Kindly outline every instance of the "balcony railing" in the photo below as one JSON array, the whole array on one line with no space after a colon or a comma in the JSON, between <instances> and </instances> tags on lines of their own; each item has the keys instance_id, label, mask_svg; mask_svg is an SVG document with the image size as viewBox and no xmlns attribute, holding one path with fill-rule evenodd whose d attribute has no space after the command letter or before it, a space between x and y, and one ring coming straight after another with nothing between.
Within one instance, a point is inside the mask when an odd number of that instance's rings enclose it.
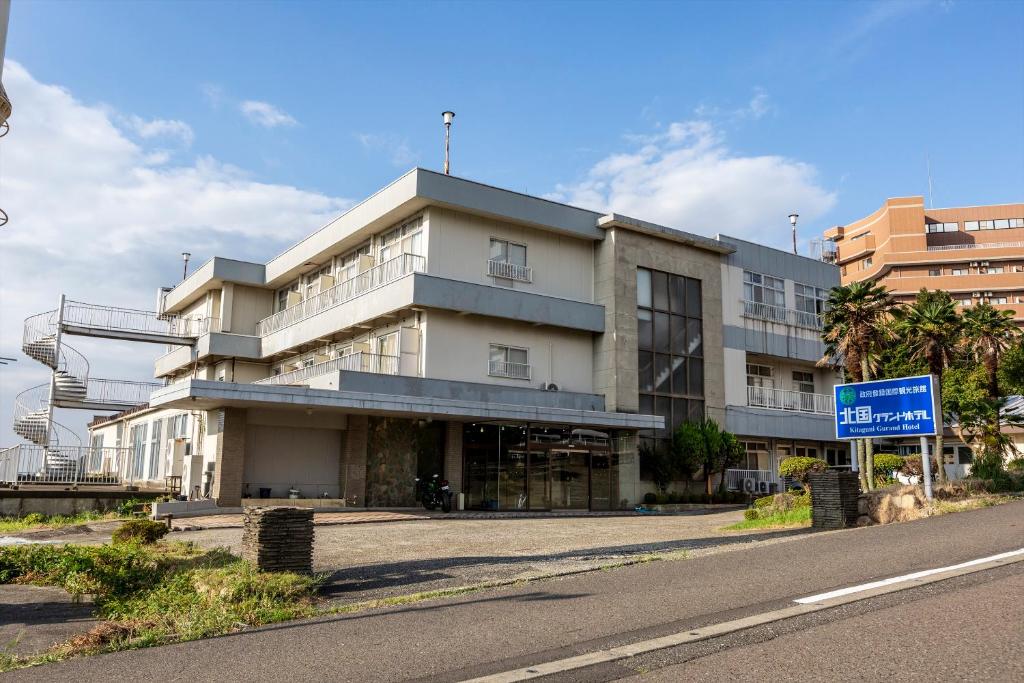
<instances>
[{"instance_id":1,"label":"balcony railing","mask_svg":"<svg viewBox=\"0 0 1024 683\"><path fill-rule=\"evenodd\" d=\"M117 485L131 483L130 452L127 448L76 446L45 447L38 445L23 444L0 451L0 483L11 485L40 484L49 485Z\"/></svg>"},{"instance_id":2,"label":"balcony railing","mask_svg":"<svg viewBox=\"0 0 1024 683\"><path fill-rule=\"evenodd\" d=\"M106 306L68 300L65 305L62 323L77 326L112 331L143 333L182 337L197 337L211 331L215 325L219 327L219 319L181 317L173 314L161 315L156 312L112 306Z\"/></svg>"},{"instance_id":3,"label":"balcony railing","mask_svg":"<svg viewBox=\"0 0 1024 683\"><path fill-rule=\"evenodd\" d=\"M256 381L255 384L278 385L298 385L306 383L312 378L343 370L392 375L397 375L399 368L399 356L393 356L357 352L288 372Z\"/></svg>"},{"instance_id":4,"label":"balcony railing","mask_svg":"<svg viewBox=\"0 0 1024 683\"><path fill-rule=\"evenodd\" d=\"M1024 241L1018 241L1016 242L971 243L940 245L929 245L926 251L938 251L956 250L979 249L1006 248L1024 248Z\"/></svg>"},{"instance_id":5,"label":"balcony railing","mask_svg":"<svg viewBox=\"0 0 1024 683\"><path fill-rule=\"evenodd\" d=\"M490 276L524 282L532 282L532 268L504 261L493 260L489 260L487 268L488 275Z\"/></svg>"},{"instance_id":6,"label":"balcony railing","mask_svg":"<svg viewBox=\"0 0 1024 683\"><path fill-rule=\"evenodd\" d=\"M136 406L148 403L152 392L162 387L162 383L90 378L87 387L85 402L127 406Z\"/></svg>"},{"instance_id":7,"label":"balcony railing","mask_svg":"<svg viewBox=\"0 0 1024 683\"><path fill-rule=\"evenodd\" d=\"M530 364L489 360L488 374L491 376L515 379L527 380L531 379L531 368Z\"/></svg>"},{"instance_id":8,"label":"balcony railing","mask_svg":"<svg viewBox=\"0 0 1024 683\"><path fill-rule=\"evenodd\" d=\"M412 273L425 271L426 258L413 254L402 254L370 269L262 320L257 324L257 336L265 337L284 328L347 302L366 293Z\"/></svg>"},{"instance_id":9,"label":"balcony railing","mask_svg":"<svg viewBox=\"0 0 1024 683\"><path fill-rule=\"evenodd\" d=\"M746 300L743 300L744 312L745 317L763 320L783 324L818 330L822 329L822 322L819 314Z\"/></svg>"},{"instance_id":10,"label":"balcony railing","mask_svg":"<svg viewBox=\"0 0 1024 683\"><path fill-rule=\"evenodd\" d=\"M754 386L747 386L748 406L755 407L830 415L834 415L834 397L826 394L815 394L796 391Z\"/></svg>"}]
</instances>

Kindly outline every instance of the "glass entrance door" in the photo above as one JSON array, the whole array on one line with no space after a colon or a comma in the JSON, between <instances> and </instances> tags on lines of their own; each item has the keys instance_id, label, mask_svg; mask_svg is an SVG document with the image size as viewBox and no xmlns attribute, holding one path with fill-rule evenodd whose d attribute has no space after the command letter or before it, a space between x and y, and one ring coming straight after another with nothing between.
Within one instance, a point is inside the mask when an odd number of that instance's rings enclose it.
<instances>
[{"instance_id":1,"label":"glass entrance door","mask_svg":"<svg viewBox=\"0 0 1024 683\"><path fill-rule=\"evenodd\" d=\"M590 492L590 451L551 449L549 453L550 481L551 493L550 505L552 509L588 509Z\"/></svg>"}]
</instances>

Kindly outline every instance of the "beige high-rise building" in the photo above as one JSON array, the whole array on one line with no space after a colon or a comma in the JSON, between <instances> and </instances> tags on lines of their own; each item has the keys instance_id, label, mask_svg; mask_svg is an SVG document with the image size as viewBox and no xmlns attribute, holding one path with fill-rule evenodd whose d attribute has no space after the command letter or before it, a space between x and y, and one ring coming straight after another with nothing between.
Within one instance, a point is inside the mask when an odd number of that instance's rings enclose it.
<instances>
[{"instance_id":1,"label":"beige high-rise building","mask_svg":"<svg viewBox=\"0 0 1024 683\"><path fill-rule=\"evenodd\" d=\"M922 196L888 198L881 208L863 219L827 230L824 236L836 245L835 260L840 267L842 284L870 280L886 286L898 301L910 301L921 288L948 291L960 306L969 306L985 301L1000 309L1015 311L1015 320L1024 325L1024 207L1023 203L936 209L926 208Z\"/></svg>"}]
</instances>

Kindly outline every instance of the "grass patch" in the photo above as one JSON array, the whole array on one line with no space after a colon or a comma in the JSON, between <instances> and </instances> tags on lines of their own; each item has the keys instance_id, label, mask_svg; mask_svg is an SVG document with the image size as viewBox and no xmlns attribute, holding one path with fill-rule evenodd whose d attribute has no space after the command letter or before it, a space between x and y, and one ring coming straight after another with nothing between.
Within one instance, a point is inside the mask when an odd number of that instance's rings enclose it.
<instances>
[{"instance_id":1,"label":"grass patch","mask_svg":"<svg viewBox=\"0 0 1024 683\"><path fill-rule=\"evenodd\" d=\"M53 661L68 657L192 640L226 633L248 627L316 615L315 597L319 579L292 573L263 573L222 549L203 551L188 543L145 545L129 543L103 546L41 545L0 547L0 582L60 586L74 595L92 595L102 622L91 631L35 657L0 656L0 671Z\"/></svg>"},{"instance_id":2,"label":"grass patch","mask_svg":"<svg viewBox=\"0 0 1024 683\"><path fill-rule=\"evenodd\" d=\"M763 529L788 528L809 526L811 522L811 507L799 507L794 509L779 511L769 515L753 519L746 519L737 523L722 528L731 531L740 530Z\"/></svg>"},{"instance_id":3,"label":"grass patch","mask_svg":"<svg viewBox=\"0 0 1024 683\"><path fill-rule=\"evenodd\" d=\"M55 515L51 516L33 513L20 517L0 517L0 533L7 533L18 532L35 529L52 528L59 528L87 523L91 521L109 520L118 519L117 513L102 513L88 511L70 515Z\"/></svg>"},{"instance_id":4,"label":"grass patch","mask_svg":"<svg viewBox=\"0 0 1024 683\"><path fill-rule=\"evenodd\" d=\"M934 500L933 505L933 510L935 514L943 514L973 510L990 507L1018 500L1022 497L1020 495L985 495L983 496L976 496L962 500Z\"/></svg>"}]
</instances>

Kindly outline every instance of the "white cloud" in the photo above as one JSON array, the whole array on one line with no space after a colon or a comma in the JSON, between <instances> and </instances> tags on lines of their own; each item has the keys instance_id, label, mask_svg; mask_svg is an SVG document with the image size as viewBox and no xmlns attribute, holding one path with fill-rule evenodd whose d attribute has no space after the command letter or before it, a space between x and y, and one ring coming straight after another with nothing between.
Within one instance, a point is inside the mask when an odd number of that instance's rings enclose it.
<instances>
[{"instance_id":1,"label":"white cloud","mask_svg":"<svg viewBox=\"0 0 1024 683\"><path fill-rule=\"evenodd\" d=\"M242 170L207 156L171 165L166 151L148 146L150 138L134 128L141 141L130 140L122 123L132 117L78 101L68 90L36 81L19 63L7 61L4 82L16 106L10 134L2 140L3 163L0 203L12 219L0 232L0 354L17 357L19 362L0 368L0 445L19 441L10 430L12 398L17 392L48 380L46 369L20 353L23 318L54 308L61 292L78 301L152 309L157 287L180 280L180 251L191 251L196 266L215 254L263 262L349 207L350 201L284 185L259 182ZM90 340L78 337L67 340L87 356L94 376L133 379L151 378L152 359L162 351L156 346ZM80 425L88 418L79 411L63 411L62 419ZM182 127L160 125L142 130L181 135Z\"/></svg>"},{"instance_id":2,"label":"white cloud","mask_svg":"<svg viewBox=\"0 0 1024 683\"><path fill-rule=\"evenodd\" d=\"M411 148L407 140L392 134L361 133L356 135L356 139L360 142L364 149L370 152L384 154L392 165L402 168L409 168L416 163L418 156Z\"/></svg>"},{"instance_id":3,"label":"white cloud","mask_svg":"<svg viewBox=\"0 0 1024 683\"><path fill-rule=\"evenodd\" d=\"M290 115L271 104L263 101L245 100L238 105L242 113L253 123L268 128L272 128L280 126L295 126L298 122Z\"/></svg>"},{"instance_id":4,"label":"white cloud","mask_svg":"<svg viewBox=\"0 0 1024 683\"><path fill-rule=\"evenodd\" d=\"M159 119L147 120L133 114L125 119L128 128L144 139L176 137L187 147L191 145L194 139L193 129L185 122L178 120Z\"/></svg>"},{"instance_id":5,"label":"white cloud","mask_svg":"<svg viewBox=\"0 0 1024 683\"><path fill-rule=\"evenodd\" d=\"M635 150L610 155L596 163L579 182L559 186L550 198L599 210L616 212L705 235L723 233L773 246L785 247L788 237L788 213L800 212L803 224L810 224L834 205L837 196L819 184L816 169L810 164L781 156L744 156L729 149L720 130L708 121L695 120L672 123L661 133L628 138Z\"/></svg>"}]
</instances>

